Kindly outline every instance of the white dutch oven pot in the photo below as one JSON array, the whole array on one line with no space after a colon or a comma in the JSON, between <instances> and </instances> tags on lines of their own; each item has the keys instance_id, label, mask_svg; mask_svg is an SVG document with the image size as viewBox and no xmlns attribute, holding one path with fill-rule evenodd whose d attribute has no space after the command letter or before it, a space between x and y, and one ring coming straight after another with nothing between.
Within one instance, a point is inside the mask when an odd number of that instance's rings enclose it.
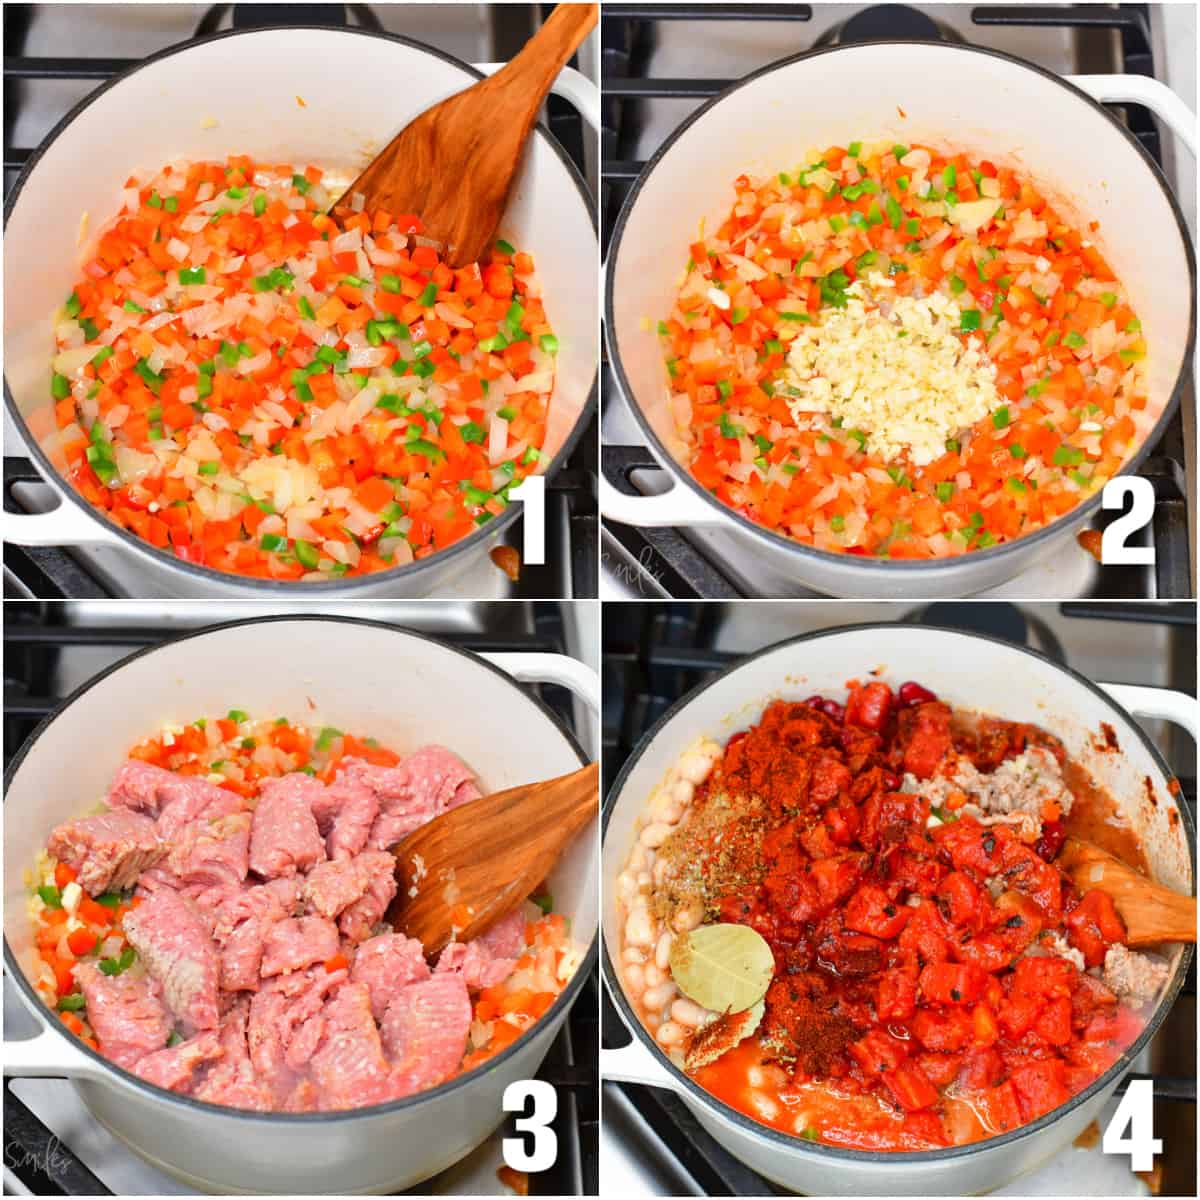
<instances>
[{"instance_id":1,"label":"white dutch oven pot","mask_svg":"<svg viewBox=\"0 0 1200 1200\"><path fill-rule=\"evenodd\" d=\"M476 769L485 793L575 770L586 757L550 711L515 684L513 678L565 685L595 712L596 675L574 659L548 654L472 654L394 627L341 619L285 617L217 627L135 654L81 688L35 733L8 772L4 805L5 963L22 1001L43 1028L38 1037L4 1043L4 1075L69 1077L96 1120L148 1161L196 1188L212 1192L379 1193L402 1190L455 1163L483 1141L502 1120L501 1098L507 1083L533 1077L595 961L597 921L597 829L585 830L567 849L549 879L556 908L570 919L573 937L590 948L575 976L545 1016L511 1047L478 1069L433 1089L394 1103L334 1114L260 1114L207 1104L150 1085L100 1056L71 1036L37 996L26 977L35 957L24 879L51 828L99 801L130 746L166 722L183 722L230 706L370 732L403 753L431 740L447 745Z\"/></svg>"},{"instance_id":2,"label":"white dutch oven pot","mask_svg":"<svg viewBox=\"0 0 1200 1200\"><path fill-rule=\"evenodd\" d=\"M628 196L615 230L607 271L605 319L610 356L621 392L672 485L664 494L629 497L602 478L601 509L612 520L637 526L712 527L757 553L759 592L782 596L808 587L833 596L963 596L996 586L1065 547L1101 502L1095 496L1051 525L1013 542L950 559L891 562L818 550L766 530L719 502L683 466L685 447L674 428L656 320L671 310L683 262L703 220L710 229L722 222L732 201L731 181L739 174L772 174L814 148L874 137L949 146L1017 166L1069 213L1101 225L1097 238L1141 318L1148 345L1149 395L1145 440L1124 470L1136 471L1174 411L1191 356L1195 317L1195 259L1179 208L1157 167L1133 137L1097 102L1129 100L1150 107L1191 149L1196 118L1164 84L1138 76L1059 77L997 52L941 43L903 42L839 47L785 59L743 79L693 113L651 159Z\"/></svg>"},{"instance_id":3,"label":"white dutch oven pot","mask_svg":"<svg viewBox=\"0 0 1200 1200\"><path fill-rule=\"evenodd\" d=\"M163 51L93 92L62 121L22 172L6 204L4 313L5 387L9 418L21 429L40 472L58 494L59 505L48 514L4 515L4 538L21 545L116 547L136 560L146 576L145 595L234 596L424 595L445 586L484 555L519 513L516 505L470 536L429 558L373 575L312 585L252 580L184 562L118 527L90 506L59 474L63 466L38 443L54 426L47 381L54 348L52 316L72 289L87 244L77 242L84 213L92 231L120 209L123 183L134 170L156 170L171 159L223 159L230 154L249 154L258 160L347 169L352 175L411 118L499 67L474 68L407 39L349 29L273 28L219 34ZM535 257L547 312L561 343L543 458L548 475L559 469L588 423L598 358L597 244L591 203L575 168L543 127L534 129L501 226L502 234ZM553 90L571 101L595 130L599 99L591 82L569 68L556 81Z\"/></svg>"},{"instance_id":4,"label":"white dutch oven pot","mask_svg":"<svg viewBox=\"0 0 1200 1200\"><path fill-rule=\"evenodd\" d=\"M757 721L766 704L777 698L798 701L814 693L841 696L847 678L882 667L882 678L894 686L913 678L950 703L1012 720L1032 721L1062 739L1069 754L1090 770L1140 836L1156 880L1181 892L1194 893L1195 836L1189 815L1170 790L1172 775L1130 713L1176 721L1196 737L1197 702L1179 692L1124 685L1097 685L1030 650L978 635L949 630L889 624L851 627L812 634L773 646L745 659L683 698L646 734L609 791L602 854L604 889L603 964L606 986L634 1038L626 1049L601 1051L602 1077L673 1089L705 1129L736 1157L783 1188L810 1195L967 1195L989 1191L1035 1167L1069 1144L1097 1115L1168 1012L1185 978L1192 947L1168 946L1171 976L1146 1028L1117 1064L1066 1104L1014 1132L970 1145L927 1152L887 1153L848 1150L812 1143L759 1124L704 1091L671 1063L632 1010L614 969L621 948L614 881L634 843L636 823L656 783L700 734L725 742L732 733ZM1090 740L1104 721L1116 731L1120 754L1098 752Z\"/></svg>"}]
</instances>

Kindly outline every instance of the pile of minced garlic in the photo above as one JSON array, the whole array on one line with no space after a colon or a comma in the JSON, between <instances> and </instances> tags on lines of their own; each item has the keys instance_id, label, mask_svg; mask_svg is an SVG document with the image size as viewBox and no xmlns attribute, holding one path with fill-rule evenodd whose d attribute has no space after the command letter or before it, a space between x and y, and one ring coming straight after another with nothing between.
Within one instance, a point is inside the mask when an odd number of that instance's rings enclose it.
<instances>
[{"instance_id":1,"label":"pile of minced garlic","mask_svg":"<svg viewBox=\"0 0 1200 1200\"><path fill-rule=\"evenodd\" d=\"M907 453L913 465L926 465L946 452L946 441L1002 405L995 384L996 370L980 348L979 339L960 336L962 311L951 295L939 291L923 297L895 295L892 281L877 272L846 287L847 306L822 312L820 323L803 327L790 349L781 379L794 420L802 426L813 412L826 412L844 427L858 429L868 438L871 451L890 461Z\"/></svg>"}]
</instances>

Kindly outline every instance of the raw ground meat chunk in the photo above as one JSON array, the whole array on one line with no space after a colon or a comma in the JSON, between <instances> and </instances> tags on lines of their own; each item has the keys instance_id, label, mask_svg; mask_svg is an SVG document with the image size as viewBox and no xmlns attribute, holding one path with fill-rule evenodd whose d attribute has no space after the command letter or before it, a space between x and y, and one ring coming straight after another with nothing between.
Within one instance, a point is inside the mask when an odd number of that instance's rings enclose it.
<instances>
[{"instance_id":1,"label":"raw ground meat chunk","mask_svg":"<svg viewBox=\"0 0 1200 1200\"><path fill-rule=\"evenodd\" d=\"M387 1097L391 1071L382 1049L379 1031L372 1015L370 995L366 984L347 982L325 1007L323 1039L311 1060L311 1073L320 1107L324 1110L349 1109L378 1102Z\"/></svg>"},{"instance_id":2,"label":"raw ground meat chunk","mask_svg":"<svg viewBox=\"0 0 1200 1200\"><path fill-rule=\"evenodd\" d=\"M372 827L367 844L374 849L385 849L434 817L460 804L479 797L480 793L474 782L474 774L465 764L444 747L431 745L419 749L395 767L375 766L355 757L343 760L338 779L364 784L379 799L380 811Z\"/></svg>"},{"instance_id":3,"label":"raw ground meat chunk","mask_svg":"<svg viewBox=\"0 0 1200 1200\"><path fill-rule=\"evenodd\" d=\"M162 1049L143 1057L134 1068L134 1073L148 1082L169 1090L189 1092L200 1067L220 1059L225 1052L219 1034L209 1029L193 1038Z\"/></svg>"},{"instance_id":4,"label":"raw ground meat chunk","mask_svg":"<svg viewBox=\"0 0 1200 1200\"><path fill-rule=\"evenodd\" d=\"M366 984L370 993L372 1011L376 1020L382 1020L392 999L407 985L429 978L430 973L420 941L400 934L382 934L365 941L358 949L351 971L351 981Z\"/></svg>"},{"instance_id":5,"label":"raw ground meat chunk","mask_svg":"<svg viewBox=\"0 0 1200 1200\"><path fill-rule=\"evenodd\" d=\"M468 943L451 942L444 948L437 961L435 972L438 976L450 974L460 977L469 989L474 990L495 986L505 981L515 968L515 959L496 958L476 939Z\"/></svg>"},{"instance_id":6,"label":"raw ground meat chunk","mask_svg":"<svg viewBox=\"0 0 1200 1200\"><path fill-rule=\"evenodd\" d=\"M358 859L344 857L316 864L309 872L305 879L302 894L308 905L322 916L331 919L336 918L340 913L365 895L371 881L371 870Z\"/></svg>"},{"instance_id":7,"label":"raw ground meat chunk","mask_svg":"<svg viewBox=\"0 0 1200 1200\"><path fill-rule=\"evenodd\" d=\"M331 859L339 859L359 854L365 847L379 812L379 800L369 787L353 781L340 781L330 786L329 793L336 798L337 804L326 839L327 851Z\"/></svg>"},{"instance_id":8,"label":"raw ground meat chunk","mask_svg":"<svg viewBox=\"0 0 1200 1200\"><path fill-rule=\"evenodd\" d=\"M449 943L439 957L436 967L436 974L459 974L469 989L476 990L497 985L504 982L513 971L517 961L524 952L526 923L523 912L519 908L500 920L478 937L467 943Z\"/></svg>"},{"instance_id":9,"label":"raw ground meat chunk","mask_svg":"<svg viewBox=\"0 0 1200 1200\"><path fill-rule=\"evenodd\" d=\"M304 916L276 921L267 928L264 935L261 970L262 978L301 970L315 963L323 963L337 955L340 947L338 931L333 922L317 916Z\"/></svg>"},{"instance_id":10,"label":"raw ground meat chunk","mask_svg":"<svg viewBox=\"0 0 1200 1200\"><path fill-rule=\"evenodd\" d=\"M1108 947L1103 966L1104 982L1119 998L1136 1007L1152 1001L1169 975L1169 965L1161 959L1133 951L1118 942Z\"/></svg>"},{"instance_id":11,"label":"raw ground meat chunk","mask_svg":"<svg viewBox=\"0 0 1200 1200\"><path fill-rule=\"evenodd\" d=\"M387 1009L381 1028L383 1044L396 1069L396 1078L404 1089L400 1094L408 1094L437 1084L453 1073L461 1063L472 1018L471 1002L465 984L457 974L442 974L408 986L395 997Z\"/></svg>"},{"instance_id":12,"label":"raw ground meat chunk","mask_svg":"<svg viewBox=\"0 0 1200 1200\"><path fill-rule=\"evenodd\" d=\"M311 1022L322 1021L326 998L347 979L345 969L331 972L317 966L313 971L282 976L268 981L250 1002L247 1038L250 1059L260 1079L279 1097L285 1097L295 1085L297 1072L289 1062L289 1051L298 1032ZM305 1066L301 1058L299 1068Z\"/></svg>"},{"instance_id":13,"label":"raw ground meat chunk","mask_svg":"<svg viewBox=\"0 0 1200 1200\"><path fill-rule=\"evenodd\" d=\"M186 824L202 816L215 817L238 811L246 807L242 798L236 793L195 776L184 776L138 760L129 760L118 770L108 796L108 804L114 808L124 807L145 813L156 820L160 836L171 842Z\"/></svg>"},{"instance_id":14,"label":"raw ground meat chunk","mask_svg":"<svg viewBox=\"0 0 1200 1200\"><path fill-rule=\"evenodd\" d=\"M524 954L526 947L525 935L527 922L521 905L499 920L473 940L481 945L497 958L505 958L518 959Z\"/></svg>"},{"instance_id":15,"label":"raw ground meat chunk","mask_svg":"<svg viewBox=\"0 0 1200 1200\"><path fill-rule=\"evenodd\" d=\"M272 1089L258 1079L249 1055L247 1043L247 1027L250 1006L248 998L240 997L223 1016L219 1032L223 1053L222 1057L207 1073L193 1094L198 1098L212 1103L267 1112L275 1106L275 1097Z\"/></svg>"},{"instance_id":16,"label":"raw ground meat chunk","mask_svg":"<svg viewBox=\"0 0 1200 1200\"><path fill-rule=\"evenodd\" d=\"M77 966L75 976L85 998L87 1018L96 1034L101 1053L129 1070L143 1057L164 1047L171 1033L173 1021L162 1001L160 988L152 979L128 974L106 976L94 963L85 961Z\"/></svg>"},{"instance_id":17,"label":"raw ground meat chunk","mask_svg":"<svg viewBox=\"0 0 1200 1200\"><path fill-rule=\"evenodd\" d=\"M293 915L298 903L299 883L295 878L277 880L248 889L226 900L218 909L213 933L220 945L221 987L230 991L257 990L259 985L266 933L273 924Z\"/></svg>"},{"instance_id":18,"label":"raw ground meat chunk","mask_svg":"<svg viewBox=\"0 0 1200 1200\"><path fill-rule=\"evenodd\" d=\"M249 863L249 845L252 814L248 812L237 812L211 820L203 818L189 823L181 831L167 858L167 866L186 886L200 884L210 887L221 885L236 886L246 879Z\"/></svg>"},{"instance_id":19,"label":"raw ground meat chunk","mask_svg":"<svg viewBox=\"0 0 1200 1200\"><path fill-rule=\"evenodd\" d=\"M47 842L47 854L77 871L79 885L90 895L97 896L108 890L124 890L133 886L142 872L157 863L167 852L168 845L159 839L154 822L143 814L119 809L65 823L53 830Z\"/></svg>"},{"instance_id":20,"label":"raw ground meat chunk","mask_svg":"<svg viewBox=\"0 0 1200 1200\"><path fill-rule=\"evenodd\" d=\"M382 919L396 893L397 887L394 871L395 864L394 857L386 851L366 851L354 860L370 873L370 881L366 893L342 913L339 919L339 926L343 934L352 941L361 942L370 937L376 926Z\"/></svg>"},{"instance_id":21,"label":"raw ground meat chunk","mask_svg":"<svg viewBox=\"0 0 1200 1200\"><path fill-rule=\"evenodd\" d=\"M201 916L188 900L164 888L153 893L125 917L125 936L138 953L150 975L161 983L168 1006L189 1032L216 1028L219 1022L218 998L220 965L217 948Z\"/></svg>"},{"instance_id":22,"label":"raw ground meat chunk","mask_svg":"<svg viewBox=\"0 0 1200 1200\"><path fill-rule=\"evenodd\" d=\"M316 863L326 859L325 847L307 800L298 791L290 775L278 781L264 780L254 815L250 843L250 867L258 874L268 879L302 873Z\"/></svg>"}]
</instances>

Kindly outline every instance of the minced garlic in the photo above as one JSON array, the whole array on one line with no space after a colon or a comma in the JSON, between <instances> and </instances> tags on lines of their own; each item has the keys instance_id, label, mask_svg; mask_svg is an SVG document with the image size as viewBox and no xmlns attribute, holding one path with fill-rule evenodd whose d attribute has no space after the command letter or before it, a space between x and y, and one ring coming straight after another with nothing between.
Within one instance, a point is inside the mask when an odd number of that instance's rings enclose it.
<instances>
[{"instance_id":1,"label":"minced garlic","mask_svg":"<svg viewBox=\"0 0 1200 1200\"><path fill-rule=\"evenodd\" d=\"M819 323L803 327L790 348L781 378L789 408L798 425L816 411L841 419L842 428L859 430L867 439L870 451L889 461L907 454L914 465L926 465L945 453L947 441L1002 405L995 385L996 369L974 340L961 337L962 310L951 296L940 291L924 297L895 295L893 281L876 272L846 288L846 307L825 309Z\"/></svg>"}]
</instances>

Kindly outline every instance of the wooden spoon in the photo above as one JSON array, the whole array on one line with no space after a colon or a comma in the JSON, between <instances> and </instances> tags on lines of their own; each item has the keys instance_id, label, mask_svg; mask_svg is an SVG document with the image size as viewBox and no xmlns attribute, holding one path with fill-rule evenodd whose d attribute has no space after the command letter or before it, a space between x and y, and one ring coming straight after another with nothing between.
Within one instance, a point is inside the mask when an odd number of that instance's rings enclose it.
<instances>
[{"instance_id":1,"label":"wooden spoon","mask_svg":"<svg viewBox=\"0 0 1200 1200\"><path fill-rule=\"evenodd\" d=\"M1126 945L1133 948L1168 942L1195 943L1197 936L1197 913L1195 897L1187 896L1156 884L1126 864L1090 842L1068 837L1054 863L1070 876L1081 891L1096 889L1106 892L1111 898L1127 929Z\"/></svg>"},{"instance_id":2,"label":"wooden spoon","mask_svg":"<svg viewBox=\"0 0 1200 1200\"><path fill-rule=\"evenodd\" d=\"M526 141L551 83L597 21L597 4L559 4L518 55L497 73L425 111L401 131L350 186L337 204L344 204L355 191L365 195L367 211L382 209L392 214L414 213L421 217L428 235L447 245L450 266L461 267L479 260L493 242Z\"/></svg>"},{"instance_id":3,"label":"wooden spoon","mask_svg":"<svg viewBox=\"0 0 1200 1200\"><path fill-rule=\"evenodd\" d=\"M568 840L599 812L599 766L595 762L571 774L502 791L459 806L423 825L394 846L398 891L387 915L394 928L418 939L430 956L454 939L465 941L477 936L524 901L546 877Z\"/></svg>"}]
</instances>

